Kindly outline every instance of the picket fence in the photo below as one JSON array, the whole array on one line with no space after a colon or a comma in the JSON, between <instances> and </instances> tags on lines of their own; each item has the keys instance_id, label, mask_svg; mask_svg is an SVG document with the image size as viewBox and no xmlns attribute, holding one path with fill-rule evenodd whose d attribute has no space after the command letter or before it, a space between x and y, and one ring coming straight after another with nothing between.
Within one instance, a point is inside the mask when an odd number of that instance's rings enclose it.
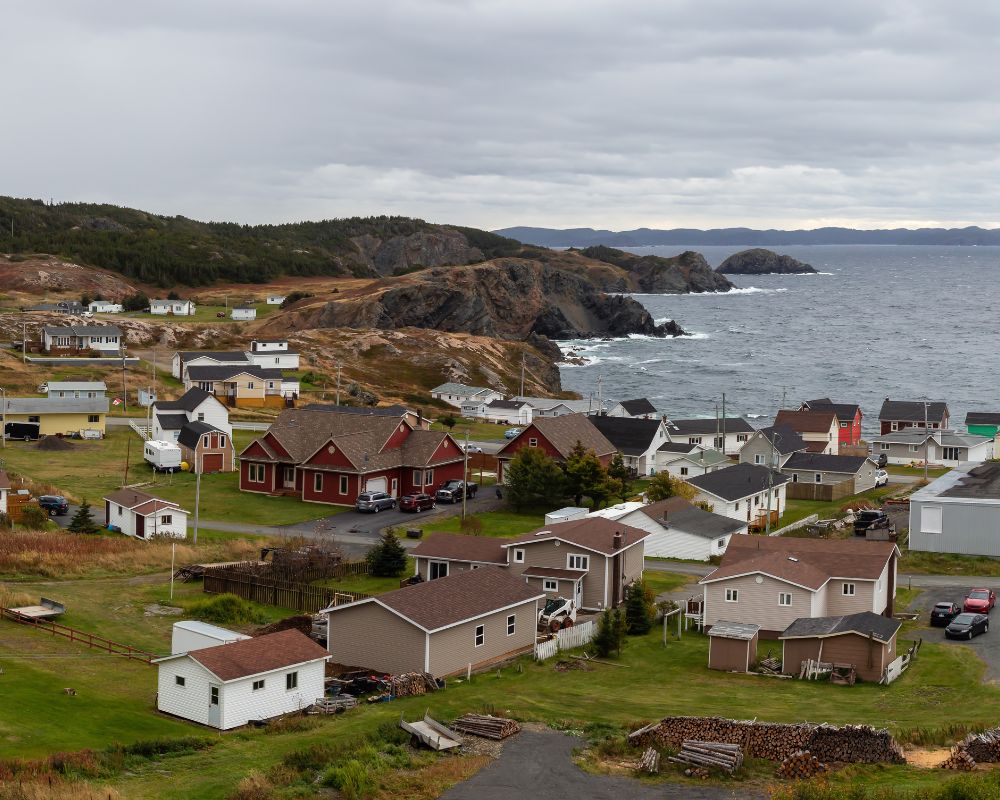
<instances>
[{"instance_id":1,"label":"picket fence","mask_svg":"<svg viewBox=\"0 0 1000 800\"><path fill-rule=\"evenodd\" d=\"M576 648L589 643L595 635L596 627L594 621L590 621L560 630L553 639L535 644L535 660L543 661L554 656L559 652Z\"/></svg>"}]
</instances>

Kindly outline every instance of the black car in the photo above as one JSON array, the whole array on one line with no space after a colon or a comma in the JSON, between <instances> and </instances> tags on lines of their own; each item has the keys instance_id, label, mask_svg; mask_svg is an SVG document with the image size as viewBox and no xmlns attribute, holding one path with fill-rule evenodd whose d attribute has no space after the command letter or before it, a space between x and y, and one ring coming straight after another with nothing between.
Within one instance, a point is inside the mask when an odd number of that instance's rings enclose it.
<instances>
[{"instance_id":1,"label":"black car","mask_svg":"<svg viewBox=\"0 0 1000 800\"><path fill-rule=\"evenodd\" d=\"M962 613L962 609L959 604L952 602L940 602L935 604L930 615L930 622L932 626L939 627L945 627L957 616Z\"/></svg>"},{"instance_id":2,"label":"black car","mask_svg":"<svg viewBox=\"0 0 1000 800\"><path fill-rule=\"evenodd\" d=\"M989 626L989 617L983 614L961 613L953 619L951 623L945 628L945 637L951 639L971 639L975 636L988 632Z\"/></svg>"},{"instance_id":3,"label":"black car","mask_svg":"<svg viewBox=\"0 0 1000 800\"><path fill-rule=\"evenodd\" d=\"M874 459L878 468L880 469L884 468L887 464L887 453L882 452Z\"/></svg>"},{"instance_id":4,"label":"black car","mask_svg":"<svg viewBox=\"0 0 1000 800\"><path fill-rule=\"evenodd\" d=\"M448 481L441 486L434 495L437 502L450 503L454 503L461 502L465 493L470 499L475 497L478 489L478 484L455 479Z\"/></svg>"},{"instance_id":5,"label":"black car","mask_svg":"<svg viewBox=\"0 0 1000 800\"><path fill-rule=\"evenodd\" d=\"M57 496L45 495L38 498L39 505L48 512L49 516L63 516L68 514L69 506L65 497L61 496Z\"/></svg>"}]
</instances>

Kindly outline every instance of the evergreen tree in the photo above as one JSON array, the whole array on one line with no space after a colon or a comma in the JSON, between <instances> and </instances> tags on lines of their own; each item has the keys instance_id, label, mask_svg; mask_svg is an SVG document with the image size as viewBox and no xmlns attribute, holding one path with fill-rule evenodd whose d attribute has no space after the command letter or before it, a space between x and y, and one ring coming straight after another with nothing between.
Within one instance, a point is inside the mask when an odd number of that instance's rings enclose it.
<instances>
[{"instance_id":1,"label":"evergreen tree","mask_svg":"<svg viewBox=\"0 0 1000 800\"><path fill-rule=\"evenodd\" d=\"M91 512L91 506L84 497L80 506L67 527L70 532L82 534L93 534L98 532L99 528L95 521Z\"/></svg>"},{"instance_id":2,"label":"evergreen tree","mask_svg":"<svg viewBox=\"0 0 1000 800\"><path fill-rule=\"evenodd\" d=\"M598 657L608 657L613 652L620 655L621 649L625 642L625 618L620 609L607 609L600 617L597 631L591 642Z\"/></svg>"},{"instance_id":3,"label":"evergreen tree","mask_svg":"<svg viewBox=\"0 0 1000 800\"><path fill-rule=\"evenodd\" d=\"M407 557L405 550L392 530L386 530L382 535L378 543L369 550L366 557L371 575L378 577L399 577L406 569Z\"/></svg>"},{"instance_id":4,"label":"evergreen tree","mask_svg":"<svg viewBox=\"0 0 1000 800\"><path fill-rule=\"evenodd\" d=\"M649 602L649 598L643 581L639 580L626 587L625 608L625 617L627 633L631 635L645 635L652 627L653 617Z\"/></svg>"},{"instance_id":5,"label":"evergreen tree","mask_svg":"<svg viewBox=\"0 0 1000 800\"><path fill-rule=\"evenodd\" d=\"M593 450L585 448L581 442L577 441L566 458L563 468L566 478L566 492L573 496L575 505L581 507L584 495L596 500L607 496L606 486L608 477L608 473Z\"/></svg>"},{"instance_id":6,"label":"evergreen tree","mask_svg":"<svg viewBox=\"0 0 1000 800\"><path fill-rule=\"evenodd\" d=\"M550 506L564 497L564 477L562 471L552 458L539 448L526 447L520 449L504 469L504 476L507 498L515 510L543 506Z\"/></svg>"},{"instance_id":7,"label":"evergreen tree","mask_svg":"<svg viewBox=\"0 0 1000 800\"><path fill-rule=\"evenodd\" d=\"M613 458L607 470L609 477L617 482L614 486L615 494L620 497L622 502L626 502L632 494L633 487L632 482L632 474L625 464L621 453L616 453Z\"/></svg>"},{"instance_id":8,"label":"evergreen tree","mask_svg":"<svg viewBox=\"0 0 1000 800\"><path fill-rule=\"evenodd\" d=\"M646 494L649 500L654 502L676 496L691 500L695 497L697 493L694 487L682 480L672 476L667 472L660 472L651 479L646 490Z\"/></svg>"}]
</instances>

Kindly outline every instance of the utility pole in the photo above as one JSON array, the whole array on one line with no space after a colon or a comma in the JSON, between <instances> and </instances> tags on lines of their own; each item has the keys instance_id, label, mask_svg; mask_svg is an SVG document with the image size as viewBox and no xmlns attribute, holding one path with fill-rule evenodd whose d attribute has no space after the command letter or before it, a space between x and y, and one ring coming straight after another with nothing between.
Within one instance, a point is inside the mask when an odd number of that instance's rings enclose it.
<instances>
[{"instance_id":1,"label":"utility pole","mask_svg":"<svg viewBox=\"0 0 1000 800\"><path fill-rule=\"evenodd\" d=\"M338 407L340 404L341 378L341 365L342 364L338 363L337 368L337 377L336 400L335 402Z\"/></svg>"},{"instance_id":2,"label":"utility pole","mask_svg":"<svg viewBox=\"0 0 1000 800\"><path fill-rule=\"evenodd\" d=\"M123 410L122 415L127 417L127 390L126 367L126 352L123 344L122 351L122 369L123 391Z\"/></svg>"},{"instance_id":3,"label":"utility pole","mask_svg":"<svg viewBox=\"0 0 1000 800\"><path fill-rule=\"evenodd\" d=\"M468 487L468 466L469 444L469 429L466 427L463 466L463 482L462 505L462 521L464 522L466 518Z\"/></svg>"},{"instance_id":4,"label":"utility pole","mask_svg":"<svg viewBox=\"0 0 1000 800\"><path fill-rule=\"evenodd\" d=\"M924 480L928 481L928 467L929 445L930 438L928 420L928 411L929 403L925 398L924 403L924 426L925 436L924 459Z\"/></svg>"},{"instance_id":5,"label":"utility pole","mask_svg":"<svg viewBox=\"0 0 1000 800\"><path fill-rule=\"evenodd\" d=\"M521 364L520 387L520 396L523 397L525 389L525 357L522 351L521 358Z\"/></svg>"},{"instance_id":6,"label":"utility pole","mask_svg":"<svg viewBox=\"0 0 1000 800\"><path fill-rule=\"evenodd\" d=\"M193 543L197 546L199 522L200 498L200 492L201 470L196 470L196 484L195 503L194 518ZM198 467L196 458L195 466Z\"/></svg>"},{"instance_id":7,"label":"utility pole","mask_svg":"<svg viewBox=\"0 0 1000 800\"><path fill-rule=\"evenodd\" d=\"M726 396L724 392L722 394L722 444L721 451L725 456L726 452Z\"/></svg>"},{"instance_id":8,"label":"utility pole","mask_svg":"<svg viewBox=\"0 0 1000 800\"><path fill-rule=\"evenodd\" d=\"M778 447L780 440L780 434L774 431L772 443L771 464L768 468L767 485L767 503L766 505L767 513L765 525L765 534L770 536L771 512L771 502L773 490L773 477L777 459Z\"/></svg>"},{"instance_id":9,"label":"utility pole","mask_svg":"<svg viewBox=\"0 0 1000 800\"><path fill-rule=\"evenodd\" d=\"M22 363L26 363L26 322L22 321Z\"/></svg>"}]
</instances>

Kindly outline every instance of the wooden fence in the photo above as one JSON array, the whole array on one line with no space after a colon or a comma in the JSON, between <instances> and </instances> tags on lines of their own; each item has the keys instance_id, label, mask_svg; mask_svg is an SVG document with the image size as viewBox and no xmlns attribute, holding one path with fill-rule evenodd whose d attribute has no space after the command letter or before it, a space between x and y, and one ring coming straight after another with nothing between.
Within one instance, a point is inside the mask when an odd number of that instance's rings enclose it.
<instances>
[{"instance_id":1,"label":"wooden fence","mask_svg":"<svg viewBox=\"0 0 1000 800\"><path fill-rule=\"evenodd\" d=\"M151 653L66 626L46 620L36 619L24 616L10 609L0 607L0 617L9 619L15 622L31 626L38 630L50 633L54 636L60 636L109 653L122 656L132 660L137 660L149 663L158 656Z\"/></svg>"},{"instance_id":2,"label":"wooden fence","mask_svg":"<svg viewBox=\"0 0 1000 800\"><path fill-rule=\"evenodd\" d=\"M203 592L217 594L230 593L249 601L292 609L306 613L316 613L324 608L368 598L368 594L340 590L282 578L265 569L255 569L243 564L209 568L204 571Z\"/></svg>"},{"instance_id":3,"label":"wooden fence","mask_svg":"<svg viewBox=\"0 0 1000 800\"><path fill-rule=\"evenodd\" d=\"M14 523L22 523L24 511L29 505L38 505L37 500L26 494L8 494L7 499L7 513L10 519Z\"/></svg>"},{"instance_id":4,"label":"wooden fence","mask_svg":"<svg viewBox=\"0 0 1000 800\"><path fill-rule=\"evenodd\" d=\"M789 482L785 484L788 499L795 499L812 500L828 502L841 499L855 494L855 486L853 478L834 484L823 484L803 481L797 482Z\"/></svg>"}]
</instances>

